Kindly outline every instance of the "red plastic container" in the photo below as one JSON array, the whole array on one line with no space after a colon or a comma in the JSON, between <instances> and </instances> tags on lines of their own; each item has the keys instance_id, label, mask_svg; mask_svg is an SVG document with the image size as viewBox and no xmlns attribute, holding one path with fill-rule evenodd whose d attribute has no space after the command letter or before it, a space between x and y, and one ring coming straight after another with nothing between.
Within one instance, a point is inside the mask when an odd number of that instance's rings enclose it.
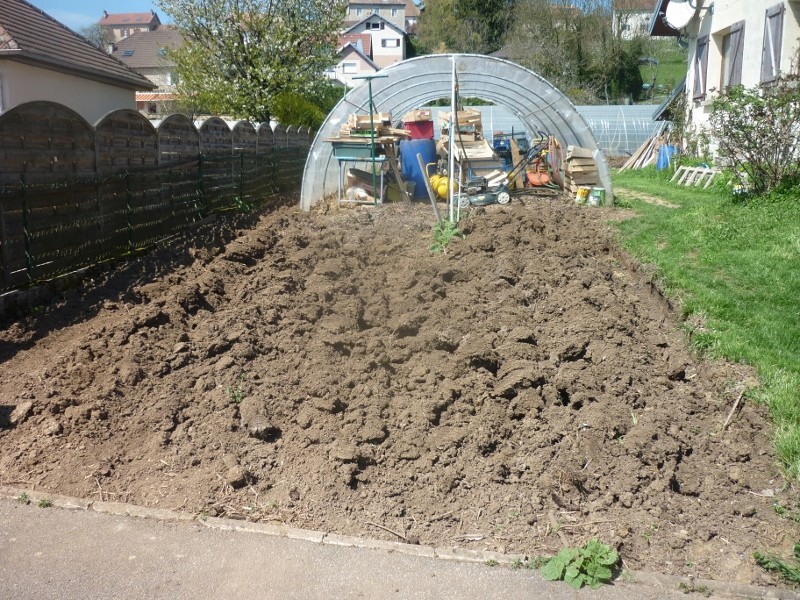
<instances>
[{"instance_id":1,"label":"red plastic container","mask_svg":"<svg viewBox=\"0 0 800 600\"><path fill-rule=\"evenodd\" d=\"M415 122L404 122L403 128L411 132L411 139L433 139L434 135L433 126L433 121L417 121Z\"/></svg>"}]
</instances>

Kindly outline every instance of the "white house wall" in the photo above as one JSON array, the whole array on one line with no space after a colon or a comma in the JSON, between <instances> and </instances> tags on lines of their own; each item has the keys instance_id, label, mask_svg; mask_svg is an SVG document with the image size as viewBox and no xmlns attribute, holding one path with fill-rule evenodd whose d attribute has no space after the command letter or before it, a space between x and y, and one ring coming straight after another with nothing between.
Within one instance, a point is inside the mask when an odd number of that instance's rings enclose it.
<instances>
[{"instance_id":1,"label":"white house wall","mask_svg":"<svg viewBox=\"0 0 800 600\"><path fill-rule=\"evenodd\" d=\"M706 0L698 15L687 27L689 38L689 65L686 91L689 102L691 122L698 128L708 123L713 93L721 88L723 70L722 38L736 22L745 21L744 46L742 61L742 86L753 87L760 84L762 55L766 10L781 3L781 0L714 0L712 9L707 8L710 3ZM800 36L800 2L783 0L786 9L783 25L781 61L781 73L787 73L791 71L793 61L797 59L798 43ZM694 100L695 65L692 59L696 53L698 37L709 35L706 85L708 92L703 100Z\"/></svg>"},{"instance_id":2,"label":"white house wall","mask_svg":"<svg viewBox=\"0 0 800 600\"><path fill-rule=\"evenodd\" d=\"M401 61L404 59L405 43L404 34L387 25L382 29L372 30L368 28L369 19L350 33L362 34L363 33L370 34L372 38L372 59L381 69ZM384 47L384 40L397 40L399 46L395 47Z\"/></svg>"},{"instance_id":3,"label":"white house wall","mask_svg":"<svg viewBox=\"0 0 800 600\"><path fill-rule=\"evenodd\" d=\"M344 83L349 87L353 87L361 82L358 80L354 80L353 77L358 76L370 75L376 72L375 68L371 65L357 52L353 48L348 48L337 63L333 77ZM355 64L355 70L345 67L346 63Z\"/></svg>"},{"instance_id":4,"label":"white house wall","mask_svg":"<svg viewBox=\"0 0 800 600\"><path fill-rule=\"evenodd\" d=\"M136 110L135 91L31 66L16 61L4 60L0 62L0 85L2 96L2 111L4 112L17 105L33 101L51 101L67 106L79 114L92 125L112 110L125 109Z\"/></svg>"}]
</instances>

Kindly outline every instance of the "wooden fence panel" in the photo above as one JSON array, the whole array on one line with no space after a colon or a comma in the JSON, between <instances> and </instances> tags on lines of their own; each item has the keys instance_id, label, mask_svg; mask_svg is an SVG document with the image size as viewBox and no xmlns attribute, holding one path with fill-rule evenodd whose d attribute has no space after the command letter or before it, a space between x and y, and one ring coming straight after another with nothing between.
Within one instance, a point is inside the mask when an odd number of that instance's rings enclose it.
<instances>
[{"instance_id":1,"label":"wooden fence panel","mask_svg":"<svg viewBox=\"0 0 800 600\"><path fill-rule=\"evenodd\" d=\"M49 102L31 102L14 107L0 117L0 184L17 182L22 177L27 175L29 180L37 175L48 175L63 178L95 174L95 133L90 124L68 107Z\"/></svg>"},{"instance_id":2,"label":"wooden fence panel","mask_svg":"<svg viewBox=\"0 0 800 600\"><path fill-rule=\"evenodd\" d=\"M139 112L127 109L111 112L96 126L97 172L101 174L120 172L137 168L154 167L158 164L159 150L158 133L151 123Z\"/></svg>"},{"instance_id":3,"label":"wooden fence panel","mask_svg":"<svg viewBox=\"0 0 800 600\"><path fill-rule=\"evenodd\" d=\"M238 121L232 129L233 153L235 157L241 154L248 155L255 155L257 147L257 133L252 124L246 121Z\"/></svg>"},{"instance_id":4,"label":"wooden fence panel","mask_svg":"<svg viewBox=\"0 0 800 600\"><path fill-rule=\"evenodd\" d=\"M208 160L203 161L202 177L204 194L206 198L206 205L209 211L223 210L235 205L235 200L239 190L239 184L234 166L241 159L229 157L224 159Z\"/></svg>"},{"instance_id":5,"label":"wooden fence panel","mask_svg":"<svg viewBox=\"0 0 800 600\"><path fill-rule=\"evenodd\" d=\"M230 125L215 116L196 125L183 115L170 115L156 126L131 110L111 112L94 128L64 106L44 101L22 105L0 115L0 293L17 288L155 244L191 226L209 214L262 201L279 190L299 184L310 140L307 130L262 124L256 129L246 121Z\"/></svg>"},{"instance_id":6,"label":"wooden fence panel","mask_svg":"<svg viewBox=\"0 0 800 600\"><path fill-rule=\"evenodd\" d=\"M218 117L210 117L202 121L196 121L195 124L198 128L200 139L200 146L202 154L207 157L231 156L232 152L232 133L230 128L225 121Z\"/></svg>"},{"instance_id":7,"label":"wooden fence panel","mask_svg":"<svg viewBox=\"0 0 800 600\"><path fill-rule=\"evenodd\" d=\"M163 166L197 159L200 153L200 138L199 133L189 118L181 114L173 114L162 120L157 127L160 153L159 164Z\"/></svg>"}]
</instances>

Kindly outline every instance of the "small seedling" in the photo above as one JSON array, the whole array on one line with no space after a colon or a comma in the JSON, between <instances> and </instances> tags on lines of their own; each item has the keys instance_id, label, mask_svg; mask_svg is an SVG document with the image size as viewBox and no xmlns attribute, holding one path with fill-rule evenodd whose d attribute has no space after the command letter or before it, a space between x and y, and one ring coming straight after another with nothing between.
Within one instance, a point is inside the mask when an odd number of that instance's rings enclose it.
<instances>
[{"instance_id":1,"label":"small seedling","mask_svg":"<svg viewBox=\"0 0 800 600\"><path fill-rule=\"evenodd\" d=\"M768 571L774 572L785 580L796 584L800 584L800 543L796 543L793 548L794 556L794 561L785 560L773 554L766 554L759 552L755 552L753 556L757 564Z\"/></svg>"},{"instance_id":2,"label":"small seedling","mask_svg":"<svg viewBox=\"0 0 800 600\"><path fill-rule=\"evenodd\" d=\"M52 503L49 499L41 498L43 499L39 500L38 505L41 508L47 508L52 507Z\"/></svg>"},{"instance_id":3,"label":"small seedling","mask_svg":"<svg viewBox=\"0 0 800 600\"><path fill-rule=\"evenodd\" d=\"M239 405L244 399L245 395L244 378L244 374L240 375L239 383L235 385L230 385L226 386L226 392L232 404Z\"/></svg>"},{"instance_id":4,"label":"small seedling","mask_svg":"<svg viewBox=\"0 0 800 600\"><path fill-rule=\"evenodd\" d=\"M487 559L484 564L487 566L492 567L498 566L498 561L494 559Z\"/></svg>"},{"instance_id":5,"label":"small seedling","mask_svg":"<svg viewBox=\"0 0 800 600\"><path fill-rule=\"evenodd\" d=\"M789 519L798 523L800 523L800 510L796 509L794 510L790 507L785 506L778 502L773 504L773 509L776 514L782 517ZM797 506L800 508L800 505Z\"/></svg>"},{"instance_id":6,"label":"small seedling","mask_svg":"<svg viewBox=\"0 0 800 600\"><path fill-rule=\"evenodd\" d=\"M248 212L252 211L255 207L255 203L247 199L240 196L235 197L235 208L241 212Z\"/></svg>"},{"instance_id":7,"label":"small seedling","mask_svg":"<svg viewBox=\"0 0 800 600\"><path fill-rule=\"evenodd\" d=\"M511 569L516 570L522 569L525 565L525 561L519 558L517 558L512 561L511 566L510 564Z\"/></svg>"},{"instance_id":8,"label":"small seedling","mask_svg":"<svg viewBox=\"0 0 800 600\"><path fill-rule=\"evenodd\" d=\"M543 578L550 581L563 580L575 589L579 589L587 585L595 590L612 579L613 573L612 569L619 560L618 554L608 546L594 539L579 548L564 548L544 565L541 570Z\"/></svg>"},{"instance_id":9,"label":"small seedling","mask_svg":"<svg viewBox=\"0 0 800 600\"><path fill-rule=\"evenodd\" d=\"M430 251L436 254L445 252L452 239L456 237L460 238L464 238L464 234L459 230L455 223L445 220L441 220L433 228L433 242L430 247Z\"/></svg>"},{"instance_id":10,"label":"small seedling","mask_svg":"<svg viewBox=\"0 0 800 600\"><path fill-rule=\"evenodd\" d=\"M546 556L537 556L528 560L527 564L528 568L533 569L539 569L543 567L552 557Z\"/></svg>"},{"instance_id":11,"label":"small seedling","mask_svg":"<svg viewBox=\"0 0 800 600\"><path fill-rule=\"evenodd\" d=\"M657 523L654 523L650 525L649 529L644 532L643 532L642 536L645 540L649 542L650 538L654 533L658 531L658 527L659 528Z\"/></svg>"},{"instance_id":12,"label":"small seedling","mask_svg":"<svg viewBox=\"0 0 800 600\"><path fill-rule=\"evenodd\" d=\"M20 502L26 504L30 504L30 498L27 493L24 492L19 495L18 500Z\"/></svg>"}]
</instances>

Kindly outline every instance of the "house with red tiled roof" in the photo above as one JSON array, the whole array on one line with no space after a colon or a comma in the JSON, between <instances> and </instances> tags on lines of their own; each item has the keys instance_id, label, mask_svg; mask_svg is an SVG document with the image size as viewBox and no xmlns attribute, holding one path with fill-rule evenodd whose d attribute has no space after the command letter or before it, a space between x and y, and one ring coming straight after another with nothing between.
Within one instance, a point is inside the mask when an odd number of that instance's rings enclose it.
<instances>
[{"instance_id":1,"label":"house with red tiled roof","mask_svg":"<svg viewBox=\"0 0 800 600\"><path fill-rule=\"evenodd\" d=\"M0 114L19 104L35 101L51 101L67 106L85 118L90 124L94 124L110 111L127 108L135 110L135 91L155 89L155 84L120 61L95 47L86 39L24 0L0 0Z\"/></svg>"},{"instance_id":2,"label":"house with red tiled roof","mask_svg":"<svg viewBox=\"0 0 800 600\"><path fill-rule=\"evenodd\" d=\"M155 31L161 25L160 20L156 13L151 10L150 12L136 13L119 13L111 14L106 11L103 12L103 17L99 20L98 25L111 33L115 42L134 34L145 31Z\"/></svg>"},{"instance_id":3,"label":"house with red tiled roof","mask_svg":"<svg viewBox=\"0 0 800 600\"><path fill-rule=\"evenodd\" d=\"M354 78L375 73L380 69L370 57L372 50L372 37L368 34L347 34L339 37L337 50L338 58L336 65L325 73L328 77L349 87L354 87L357 82Z\"/></svg>"},{"instance_id":4,"label":"house with red tiled roof","mask_svg":"<svg viewBox=\"0 0 800 600\"><path fill-rule=\"evenodd\" d=\"M378 14L372 14L353 24L343 32L343 35L371 35L371 51L368 57L382 69L406 58L406 34L404 29L387 20Z\"/></svg>"},{"instance_id":5,"label":"house with red tiled roof","mask_svg":"<svg viewBox=\"0 0 800 600\"><path fill-rule=\"evenodd\" d=\"M174 112L176 77L174 61L170 57L170 51L181 47L184 42L183 36L173 27L162 25L154 31L143 31L129 35L115 44L112 55L148 79L158 87L154 91L137 92L136 97L137 110L149 117Z\"/></svg>"}]
</instances>

